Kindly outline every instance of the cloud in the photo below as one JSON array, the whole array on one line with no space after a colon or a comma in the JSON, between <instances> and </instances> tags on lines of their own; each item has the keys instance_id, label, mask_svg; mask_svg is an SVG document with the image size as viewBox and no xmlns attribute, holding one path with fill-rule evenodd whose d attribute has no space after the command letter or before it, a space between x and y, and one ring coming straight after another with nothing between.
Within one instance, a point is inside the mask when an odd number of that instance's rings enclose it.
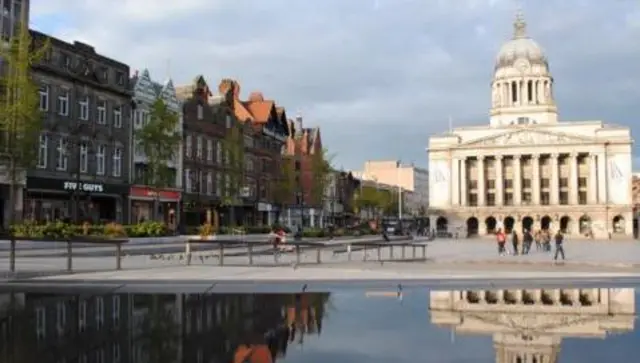
<instances>
[{"instance_id":1,"label":"cloud","mask_svg":"<svg viewBox=\"0 0 640 363\"><path fill-rule=\"evenodd\" d=\"M113 4L95 0L32 0L32 26L69 41L80 40L94 45L97 51L130 64L133 69L149 68L153 75L163 79L168 73L179 83L189 82L197 74L204 74L214 86L222 77L234 77L240 82L245 98L252 90L260 90L288 110L289 114L302 113L307 124L321 126L325 144L345 167L359 168L364 160L376 158L396 158L426 164L424 149L428 135L446 130L448 115L452 116L455 125L488 123L489 89L495 55L501 43L510 37L516 1L502 0L419 1L415 0L327 0L323 1L257 0L119 0ZM531 35L546 49L557 85L556 94L563 119L602 119L631 126L640 86L629 78L640 62L638 7L633 1L603 2L568 0L560 2L541 2L524 9Z\"/></svg>"}]
</instances>

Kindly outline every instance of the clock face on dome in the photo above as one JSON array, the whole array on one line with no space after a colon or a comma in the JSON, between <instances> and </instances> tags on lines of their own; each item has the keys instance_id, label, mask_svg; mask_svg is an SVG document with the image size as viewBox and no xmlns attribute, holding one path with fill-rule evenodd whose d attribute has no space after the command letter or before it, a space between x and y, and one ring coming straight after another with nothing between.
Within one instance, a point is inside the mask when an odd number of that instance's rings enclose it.
<instances>
[{"instance_id":1,"label":"clock face on dome","mask_svg":"<svg viewBox=\"0 0 640 363\"><path fill-rule=\"evenodd\" d=\"M524 60L520 60L516 62L515 67L522 73L523 73L529 70L529 65L527 61Z\"/></svg>"}]
</instances>

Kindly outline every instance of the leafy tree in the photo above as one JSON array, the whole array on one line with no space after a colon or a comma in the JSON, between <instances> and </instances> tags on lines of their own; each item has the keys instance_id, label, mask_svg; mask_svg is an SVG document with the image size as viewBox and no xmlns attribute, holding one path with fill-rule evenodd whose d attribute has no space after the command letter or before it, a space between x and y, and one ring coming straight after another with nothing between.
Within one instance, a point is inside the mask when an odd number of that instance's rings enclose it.
<instances>
[{"instance_id":1,"label":"leafy tree","mask_svg":"<svg viewBox=\"0 0 640 363\"><path fill-rule=\"evenodd\" d=\"M311 204L318 205L322 204L327 186L329 182L329 176L332 171L331 162L334 157L329 155L326 149L322 149L311 154L309 160L310 166L309 164L310 179L311 183L309 192Z\"/></svg>"},{"instance_id":2,"label":"leafy tree","mask_svg":"<svg viewBox=\"0 0 640 363\"><path fill-rule=\"evenodd\" d=\"M245 155L244 132L243 125L239 122L235 122L228 129L222 144L223 148L223 153L225 165L224 191L221 204L229 207L231 225L235 225L235 216L233 207L237 202L244 190L245 184Z\"/></svg>"},{"instance_id":3,"label":"leafy tree","mask_svg":"<svg viewBox=\"0 0 640 363\"><path fill-rule=\"evenodd\" d=\"M0 57L3 61L1 72L0 87L0 156L10 186L9 191L9 204L12 209L8 216L8 221L11 226L21 214L14 209L17 204L16 191L20 188L22 179L26 177L26 170L32 167L37 160L39 148L38 144L43 125L43 118L39 106L38 86L33 80L31 71L33 66L40 62L47 54L49 47L49 43L35 45L30 36L27 24L23 22L19 26L16 35L10 39L8 47L0 47ZM11 271L15 271L15 239L11 236Z\"/></svg>"},{"instance_id":4,"label":"leafy tree","mask_svg":"<svg viewBox=\"0 0 640 363\"><path fill-rule=\"evenodd\" d=\"M278 207L277 210L276 221L280 221L280 214L287 204L291 203L297 187L295 180L295 172L293 160L288 157L282 157L279 167L279 172L276 179L271 186L271 191L273 196L274 204Z\"/></svg>"},{"instance_id":5,"label":"leafy tree","mask_svg":"<svg viewBox=\"0 0 640 363\"><path fill-rule=\"evenodd\" d=\"M382 207L383 200L383 196L381 192L377 188L369 186L362 186L358 191L354 197L354 204L358 211L367 210L376 210Z\"/></svg>"},{"instance_id":6,"label":"leafy tree","mask_svg":"<svg viewBox=\"0 0 640 363\"><path fill-rule=\"evenodd\" d=\"M158 97L153 104L150 111L148 122L145 123L142 128L136 131L136 146L142 150L146 157L146 177L145 184L158 190L173 184L175 175L168 163L169 161L177 160L176 156L181 143L182 137L180 130L178 130L179 122L179 115L172 111L162 99ZM157 206L159 193L156 193L156 199L152 219L157 219Z\"/></svg>"}]
</instances>

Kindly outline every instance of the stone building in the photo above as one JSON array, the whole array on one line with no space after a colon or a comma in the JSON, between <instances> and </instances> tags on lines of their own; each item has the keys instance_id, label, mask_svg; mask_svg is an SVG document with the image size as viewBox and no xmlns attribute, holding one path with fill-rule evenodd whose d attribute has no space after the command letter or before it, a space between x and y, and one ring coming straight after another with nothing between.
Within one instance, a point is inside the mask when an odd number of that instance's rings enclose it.
<instances>
[{"instance_id":1,"label":"stone building","mask_svg":"<svg viewBox=\"0 0 640 363\"><path fill-rule=\"evenodd\" d=\"M325 197L323 201L323 205L321 223L321 227L328 223L339 226L343 226L347 224L350 217L354 216L355 209L354 202L354 197L360 186L360 180L354 177L351 172L341 171L334 171L329 174L325 190Z\"/></svg>"},{"instance_id":2,"label":"stone building","mask_svg":"<svg viewBox=\"0 0 640 363\"><path fill-rule=\"evenodd\" d=\"M431 137L428 146L431 225L440 230L465 230L470 234L487 234L499 228L520 230L527 229L560 229L572 236L592 235L596 238L607 238L611 235L630 236L632 232L632 213L631 188L632 140L629 128L606 123L600 120L588 121L560 122L553 90L555 81L550 71L548 59L540 46L528 36L524 19L519 15L514 23L513 37L502 46L497 55L491 87L491 104L489 125L456 128L445 134Z\"/></svg>"},{"instance_id":3,"label":"stone building","mask_svg":"<svg viewBox=\"0 0 640 363\"><path fill-rule=\"evenodd\" d=\"M154 185L149 186L150 180L147 171L147 158L144 152L135 139L135 132L143 128L148 119L154 102L159 98L165 103L170 111L175 112L178 117L177 132L182 133L183 123L182 104L177 98L175 89L172 80L168 79L163 83L153 81L148 70L144 69L141 74L136 71L130 82L134 92L134 101L135 109L132 113L132 133L131 174L131 186L129 196L131 207L131 222L135 223L141 220L150 220L156 218L170 226L175 226L179 221L179 204L181 199L182 179L182 143L177 147L173 160L167 160L167 164L171 171L172 176L161 189ZM156 209L154 214L154 204Z\"/></svg>"},{"instance_id":4,"label":"stone building","mask_svg":"<svg viewBox=\"0 0 640 363\"><path fill-rule=\"evenodd\" d=\"M50 39L51 49L44 59L33 67L34 78L39 85L40 109L44 115L44 130L41 134L36 167L28 172L26 184L25 217L38 220L51 220L62 219L124 222L128 220L127 211L129 188L129 155L131 142L130 117L132 92L129 86L129 66L99 54L92 46L79 42L69 43L36 31L31 31L32 38L39 45Z\"/></svg>"},{"instance_id":5,"label":"stone building","mask_svg":"<svg viewBox=\"0 0 640 363\"><path fill-rule=\"evenodd\" d=\"M631 333L635 327L635 288L599 288L581 289L567 288L569 289L481 290L430 291L430 316L432 324L450 329L457 334L472 335L492 335L496 356L496 363L554 363L558 361L558 355L563 338L604 338L613 333Z\"/></svg>"}]
</instances>

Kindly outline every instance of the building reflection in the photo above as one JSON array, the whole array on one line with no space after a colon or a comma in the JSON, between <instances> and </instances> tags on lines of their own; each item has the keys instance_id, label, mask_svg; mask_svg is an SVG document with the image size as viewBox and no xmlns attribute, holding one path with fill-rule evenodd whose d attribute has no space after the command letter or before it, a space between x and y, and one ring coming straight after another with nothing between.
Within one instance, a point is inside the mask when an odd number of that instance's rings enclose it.
<instances>
[{"instance_id":1,"label":"building reflection","mask_svg":"<svg viewBox=\"0 0 640 363\"><path fill-rule=\"evenodd\" d=\"M0 362L15 363L118 363L231 362L254 363L274 362L285 355L290 344L302 344L305 336L320 333L329 295L325 294L153 294L63 295L32 293L0 294Z\"/></svg>"},{"instance_id":2,"label":"building reflection","mask_svg":"<svg viewBox=\"0 0 640 363\"><path fill-rule=\"evenodd\" d=\"M497 363L557 363L562 338L605 338L608 334L633 332L635 319L635 288L601 288L571 289L527 289L430 291L430 317L433 324L443 327L447 327L460 334L492 334Z\"/></svg>"}]
</instances>

